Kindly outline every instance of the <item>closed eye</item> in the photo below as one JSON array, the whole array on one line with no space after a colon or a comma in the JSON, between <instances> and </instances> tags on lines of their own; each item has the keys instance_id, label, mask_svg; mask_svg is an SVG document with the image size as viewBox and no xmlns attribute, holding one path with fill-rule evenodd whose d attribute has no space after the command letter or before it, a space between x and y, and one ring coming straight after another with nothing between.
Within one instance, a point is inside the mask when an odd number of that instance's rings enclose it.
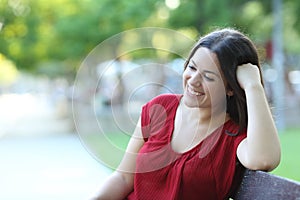
<instances>
[{"instance_id":1,"label":"closed eye","mask_svg":"<svg viewBox=\"0 0 300 200\"><path fill-rule=\"evenodd\" d=\"M212 77L213 75L206 73L204 73L203 76L206 80L210 81L214 81L215 79Z\"/></svg>"},{"instance_id":2,"label":"closed eye","mask_svg":"<svg viewBox=\"0 0 300 200\"><path fill-rule=\"evenodd\" d=\"M212 71L206 70L202 70L204 71L200 70L203 72L200 72L201 76L206 80L211 82L216 80L216 78L219 78L219 75ZM186 66L192 71L196 71L199 69L195 66L197 66L195 62L192 60L190 61L193 62L188 64L190 65Z\"/></svg>"},{"instance_id":3,"label":"closed eye","mask_svg":"<svg viewBox=\"0 0 300 200\"><path fill-rule=\"evenodd\" d=\"M193 65L188 65L188 68L194 71L197 70L196 67L192 66Z\"/></svg>"}]
</instances>

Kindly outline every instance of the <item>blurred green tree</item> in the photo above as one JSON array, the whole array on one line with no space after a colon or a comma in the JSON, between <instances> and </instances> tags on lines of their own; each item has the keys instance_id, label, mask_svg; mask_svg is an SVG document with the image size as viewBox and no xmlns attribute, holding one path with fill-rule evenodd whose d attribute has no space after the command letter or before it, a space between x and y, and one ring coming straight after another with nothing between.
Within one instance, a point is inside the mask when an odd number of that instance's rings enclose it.
<instances>
[{"instance_id":1,"label":"blurred green tree","mask_svg":"<svg viewBox=\"0 0 300 200\"><path fill-rule=\"evenodd\" d=\"M271 38L272 27L273 23L271 1L267 0L258 1L238 0L165 0L97 0L54 0L45 2L44 0L0 0L0 21L2 29L0 33L0 52L15 63L18 69L27 70L33 72L44 73L50 76L64 75L68 74L73 77L80 63L84 58L96 45L115 34L133 28L147 26L157 26L180 30L194 36L198 34L204 34L214 27L234 26L246 32L259 43L263 45ZM300 22L297 12L300 7L300 1L294 0L285 0L284 5L284 45L287 52L300 52L300 47L294 41L299 40Z\"/></svg>"},{"instance_id":2,"label":"blurred green tree","mask_svg":"<svg viewBox=\"0 0 300 200\"><path fill-rule=\"evenodd\" d=\"M108 0L95 1L91 0L54 0L46 3L42 0L1 0L0 7L0 21L3 25L3 29L0 33L0 52L10 59L14 61L19 69L29 70L33 72L41 72L53 76L69 73L74 74L80 62L89 51L102 41L115 34L128 29L143 26L143 22L154 12L155 6L155 1L151 0L143 1L130 1Z\"/></svg>"}]
</instances>

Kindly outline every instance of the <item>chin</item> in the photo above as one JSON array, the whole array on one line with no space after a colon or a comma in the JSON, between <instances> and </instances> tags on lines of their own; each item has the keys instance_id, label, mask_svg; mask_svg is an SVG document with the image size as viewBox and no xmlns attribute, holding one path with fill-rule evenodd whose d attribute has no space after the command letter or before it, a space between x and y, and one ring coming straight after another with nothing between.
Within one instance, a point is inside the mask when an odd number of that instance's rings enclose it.
<instances>
[{"instance_id":1,"label":"chin","mask_svg":"<svg viewBox=\"0 0 300 200\"><path fill-rule=\"evenodd\" d=\"M195 100L184 98L183 97L183 102L185 106L192 108L196 108L199 107L199 103Z\"/></svg>"}]
</instances>

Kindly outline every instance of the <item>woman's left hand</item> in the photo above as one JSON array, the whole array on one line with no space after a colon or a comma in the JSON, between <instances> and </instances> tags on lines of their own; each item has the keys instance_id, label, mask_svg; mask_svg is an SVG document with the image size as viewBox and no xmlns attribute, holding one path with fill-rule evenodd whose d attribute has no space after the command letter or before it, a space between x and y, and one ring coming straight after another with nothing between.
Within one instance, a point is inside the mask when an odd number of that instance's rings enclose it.
<instances>
[{"instance_id":1,"label":"woman's left hand","mask_svg":"<svg viewBox=\"0 0 300 200\"><path fill-rule=\"evenodd\" d=\"M261 79L260 72L257 66L250 63L246 63L248 64L245 64L238 66L236 74L237 75L237 79L241 87L241 88L245 89L250 86L254 86L261 85Z\"/></svg>"}]
</instances>

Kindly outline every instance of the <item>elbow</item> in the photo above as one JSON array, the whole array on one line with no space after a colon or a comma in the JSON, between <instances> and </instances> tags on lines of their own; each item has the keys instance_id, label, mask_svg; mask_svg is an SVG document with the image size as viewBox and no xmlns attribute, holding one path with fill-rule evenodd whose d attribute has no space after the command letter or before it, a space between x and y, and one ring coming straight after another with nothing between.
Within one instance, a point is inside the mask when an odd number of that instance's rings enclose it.
<instances>
[{"instance_id":1,"label":"elbow","mask_svg":"<svg viewBox=\"0 0 300 200\"><path fill-rule=\"evenodd\" d=\"M278 156L274 156L270 157L271 156L266 157L260 156L262 157L258 157L248 162L247 166L244 167L247 167L249 169L254 170L258 170L265 171L269 172L275 169L280 163L281 158L280 153Z\"/></svg>"},{"instance_id":2,"label":"elbow","mask_svg":"<svg viewBox=\"0 0 300 200\"><path fill-rule=\"evenodd\" d=\"M254 145L252 144L250 149L248 142L246 140L243 144L242 142L237 150L237 152L238 156L241 162L244 166L245 167L251 170L256 170L267 171L269 172L273 170L280 164L281 156L281 149L280 144L276 143L267 143L264 145Z\"/></svg>"},{"instance_id":3,"label":"elbow","mask_svg":"<svg viewBox=\"0 0 300 200\"><path fill-rule=\"evenodd\" d=\"M279 156L272 160L272 162L268 163L267 162L266 168L267 166L266 171L268 171L269 172L273 170L279 166L281 159L281 155L279 155Z\"/></svg>"},{"instance_id":4,"label":"elbow","mask_svg":"<svg viewBox=\"0 0 300 200\"><path fill-rule=\"evenodd\" d=\"M273 170L279 165L280 161L272 162L268 162L267 161L258 163L257 164L252 166L252 170L259 170L263 171L270 172Z\"/></svg>"},{"instance_id":5,"label":"elbow","mask_svg":"<svg viewBox=\"0 0 300 200\"><path fill-rule=\"evenodd\" d=\"M266 159L267 161L265 165L267 167L266 170L266 171L270 171L269 172L273 170L280 164L281 158L281 150L280 145L276 150L275 152L277 153L272 153L274 154L268 156L269 159Z\"/></svg>"}]
</instances>

